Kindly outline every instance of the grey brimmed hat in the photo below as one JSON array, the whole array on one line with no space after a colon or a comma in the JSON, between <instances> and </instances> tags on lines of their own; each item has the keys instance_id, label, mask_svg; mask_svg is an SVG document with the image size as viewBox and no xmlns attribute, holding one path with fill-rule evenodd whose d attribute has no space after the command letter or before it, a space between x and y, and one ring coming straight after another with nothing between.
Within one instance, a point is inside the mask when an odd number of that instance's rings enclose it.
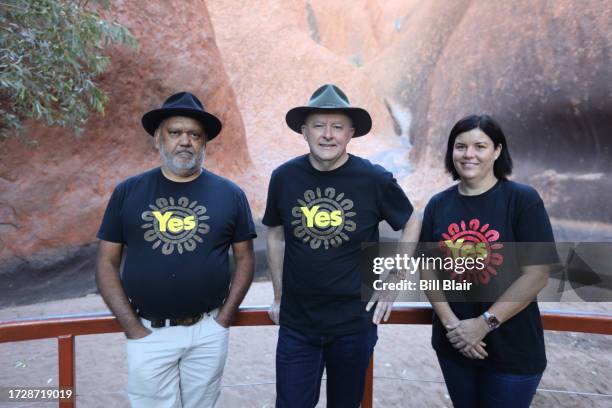
<instances>
[{"instance_id":1,"label":"grey brimmed hat","mask_svg":"<svg viewBox=\"0 0 612 408\"><path fill-rule=\"evenodd\" d=\"M221 131L222 125L219 119L213 115L205 111L204 106L196 96L189 92L181 92L172 95L165 101L160 109L156 109L148 112L143 115L141 122L144 128L150 135L154 135L155 130L157 129L162 120L172 116L183 116L192 118L198 120L202 125L207 135L207 140L209 141L215 138Z\"/></svg>"},{"instance_id":2,"label":"grey brimmed hat","mask_svg":"<svg viewBox=\"0 0 612 408\"><path fill-rule=\"evenodd\" d=\"M372 120L368 112L364 109L350 106L349 100L342 90L333 84L326 84L317 89L313 94L308 102L307 106L296 107L288 111L286 115L286 123L294 132L301 133L301 128L309 114L315 112L336 111L340 111L348 115L352 120L355 131L353 138L365 135L371 130L372 124Z\"/></svg>"}]
</instances>

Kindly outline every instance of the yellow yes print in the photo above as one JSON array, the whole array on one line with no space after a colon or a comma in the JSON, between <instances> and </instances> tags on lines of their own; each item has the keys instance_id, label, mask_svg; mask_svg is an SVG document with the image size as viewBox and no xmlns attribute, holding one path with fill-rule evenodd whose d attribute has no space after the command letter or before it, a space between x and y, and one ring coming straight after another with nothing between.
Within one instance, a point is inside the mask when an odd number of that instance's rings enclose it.
<instances>
[{"instance_id":1,"label":"yellow yes print","mask_svg":"<svg viewBox=\"0 0 612 408\"><path fill-rule=\"evenodd\" d=\"M307 207L300 207L301 211L305 215L307 222L307 227L311 228L315 226L319 227L336 226L341 225L342 221L341 215L341 211L337 210L329 212L327 211L318 211L320 207L317 204L310 209Z\"/></svg>"},{"instance_id":2,"label":"yellow yes print","mask_svg":"<svg viewBox=\"0 0 612 408\"><path fill-rule=\"evenodd\" d=\"M163 255L171 255L177 251L179 255L188 252L194 251L198 244L202 244L204 236L209 233L211 226L206 222L211 218L207 214L207 208L195 200L191 201L186 197L180 197L176 199L172 197L160 197L147 206L150 208L142 213L141 217L144 222L141 227L145 230L144 240L152 243L151 250L160 249Z\"/></svg>"},{"instance_id":3,"label":"yellow yes print","mask_svg":"<svg viewBox=\"0 0 612 408\"><path fill-rule=\"evenodd\" d=\"M334 187L329 187L322 189L317 186L314 190L305 190L303 198L297 198L297 205L293 207L291 213L294 218L291 222L294 236L313 249L323 248L327 250L331 247L338 247L351 240L348 233L355 231L357 226L355 221L351 219L357 215L353 210L354 202L342 192L337 194Z\"/></svg>"},{"instance_id":4,"label":"yellow yes print","mask_svg":"<svg viewBox=\"0 0 612 408\"><path fill-rule=\"evenodd\" d=\"M190 230L194 229L196 225L194 216L188 216L182 219L177 217L171 218L173 212L170 211L163 214L158 211L153 211L153 214L159 223L159 228L160 232L165 232L168 230L173 233L177 233L184 230Z\"/></svg>"}]
</instances>

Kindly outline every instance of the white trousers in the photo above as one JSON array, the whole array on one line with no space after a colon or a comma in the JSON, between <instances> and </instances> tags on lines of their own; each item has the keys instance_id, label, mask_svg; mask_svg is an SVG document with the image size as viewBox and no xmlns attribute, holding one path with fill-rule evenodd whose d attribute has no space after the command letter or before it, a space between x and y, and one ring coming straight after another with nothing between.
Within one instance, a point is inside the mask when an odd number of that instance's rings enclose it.
<instances>
[{"instance_id":1,"label":"white trousers","mask_svg":"<svg viewBox=\"0 0 612 408\"><path fill-rule=\"evenodd\" d=\"M127 340L128 386L128 395L133 408L211 408L215 406L220 394L221 379L227 355L229 329L223 327L213 320L219 310L214 310L193 326L175 326L160 328L151 328L148 320L140 319L144 326L153 332L141 339Z\"/></svg>"}]
</instances>

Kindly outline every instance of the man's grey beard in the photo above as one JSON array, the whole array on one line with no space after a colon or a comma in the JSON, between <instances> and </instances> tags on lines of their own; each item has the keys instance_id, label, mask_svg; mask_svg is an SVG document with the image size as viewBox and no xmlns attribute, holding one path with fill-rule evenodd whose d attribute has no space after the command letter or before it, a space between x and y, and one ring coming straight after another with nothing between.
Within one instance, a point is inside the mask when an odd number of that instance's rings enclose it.
<instances>
[{"instance_id":1,"label":"man's grey beard","mask_svg":"<svg viewBox=\"0 0 612 408\"><path fill-rule=\"evenodd\" d=\"M175 174L182 177L187 177L192 175L199 171L205 159L205 148L201 149L199 154L193 156L187 161L179 159L178 155L173 155L166 150L162 142L160 145L160 154L165 167Z\"/></svg>"}]
</instances>

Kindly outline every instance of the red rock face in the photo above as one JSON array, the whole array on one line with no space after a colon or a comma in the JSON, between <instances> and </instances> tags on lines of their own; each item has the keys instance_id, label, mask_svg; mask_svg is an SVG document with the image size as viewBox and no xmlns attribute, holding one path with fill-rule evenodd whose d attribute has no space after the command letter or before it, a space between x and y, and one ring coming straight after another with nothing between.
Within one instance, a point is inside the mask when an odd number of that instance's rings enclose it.
<instances>
[{"instance_id":1,"label":"red rock face","mask_svg":"<svg viewBox=\"0 0 612 408\"><path fill-rule=\"evenodd\" d=\"M272 170L286 160L307 152L307 146L302 137L289 129L285 122L285 114L290 108L306 104L313 91L324 83L335 83L346 92L353 105L366 107L375 119L371 134L354 140L349 144L349 151L362 155L381 155L402 150L400 139L394 134L393 123L384 100L376 92L366 72L350 60L313 40L312 26L317 26L317 22L309 22L309 11L305 3L274 0L243 1L238 9L232 2L209 2L208 6L215 29L217 40L232 86L236 92L239 108L244 118L248 146L258 173L254 182L260 183L260 192L249 197L258 215L262 214L265 198L265 190Z\"/></svg>"},{"instance_id":2,"label":"red rock face","mask_svg":"<svg viewBox=\"0 0 612 408\"><path fill-rule=\"evenodd\" d=\"M612 216L604 191L610 191L609 171L612 119L610 102L612 75L609 65L612 34L609 29L612 9L606 2L584 1L578 6L570 1L547 2L543 1L497 3L467 0L418 2L406 0L379 1L359 0L352 2L312 0L305 2L246 1L240 11L224 2L211 2L209 6L219 46L245 118L250 149L257 161L265 161L264 173L285 159L305 150L300 140L289 142L282 136L289 134L281 119L288 108L305 100L320 82L336 82L355 100L372 111L375 124L384 125L348 148L373 159L392 169L417 205L423 206L432 194L452 183L444 170L442 159L449 130L459 118L472 113L489 113L500 122L507 135L515 162L515 179L538 187L557 225L576 221L608 223ZM609 227L587 225L586 229L609 231ZM366 89L368 98L359 98Z\"/></svg>"},{"instance_id":3,"label":"red rock face","mask_svg":"<svg viewBox=\"0 0 612 408\"><path fill-rule=\"evenodd\" d=\"M538 187L556 224L610 238L611 208L609 204L612 123L611 20L612 8L607 2L556 0L497 2L475 1L357 0L353 2L314 0L304 2L277 0L215 1L114 1L113 12L140 40L139 54L123 48L111 49L112 67L100 80L111 99L105 117L92 117L84 135L78 139L69 131L32 123L29 136L40 140L39 148L29 148L14 140L0 144L0 260L26 258L52 249L69 248L91 242L112 188L121 180L160 163L151 139L140 127L140 117L174 92L188 89L200 96L208 109L223 120L224 132L210 145L206 167L239 183L246 191L257 219L263 214L268 180L273 167L308 150L304 140L285 126L284 115L292 107L305 104L312 92L324 82L340 85L354 105L368 108L375 122L371 135L351 141L349 151L380 163L392 170L417 206L423 206L432 194L452 183L442 166L445 142L451 126L465 114L487 112L499 120L506 133L515 162L516 179Z\"/></svg>"},{"instance_id":4,"label":"red rock face","mask_svg":"<svg viewBox=\"0 0 612 408\"><path fill-rule=\"evenodd\" d=\"M140 126L142 113L158 107L172 93L188 90L199 96L207 109L223 121L223 132L208 146L206 166L215 172L238 179L249 172L251 161L246 144L243 122L216 43L213 28L204 2L175 1L115 1L111 10L122 24L126 25L139 41L140 48L138 54L126 48L111 49L112 66L100 79L101 86L111 97L104 117L92 116L83 135L77 138L69 129L51 128L39 123L30 123L27 137L39 140L39 147L31 148L16 140L9 140L0 144L0 260L27 258L42 251L81 245L94 240L104 208L115 185L122 180L159 164L159 157L151 138Z\"/></svg>"},{"instance_id":5,"label":"red rock face","mask_svg":"<svg viewBox=\"0 0 612 408\"><path fill-rule=\"evenodd\" d=\"M554 218L570 220L610 222L612 210L605 197L612 186L609 177L611 167L612 92L611 43L612 6L596 1L575 2L559 1L552 4L544 1L506 2L453 1L449 2L432 2L416 7L406 23L406 32L368 68L380 92L391 95L412 113L411 139L414 147L410 154L411 161L417 164L417 172L425 173L441 164L450 127L461 117L474 113L488 113L499 121L506 134L515 162L515 178L536 186L545 197L547 206Z\"/></svg>"}]
</instances>

